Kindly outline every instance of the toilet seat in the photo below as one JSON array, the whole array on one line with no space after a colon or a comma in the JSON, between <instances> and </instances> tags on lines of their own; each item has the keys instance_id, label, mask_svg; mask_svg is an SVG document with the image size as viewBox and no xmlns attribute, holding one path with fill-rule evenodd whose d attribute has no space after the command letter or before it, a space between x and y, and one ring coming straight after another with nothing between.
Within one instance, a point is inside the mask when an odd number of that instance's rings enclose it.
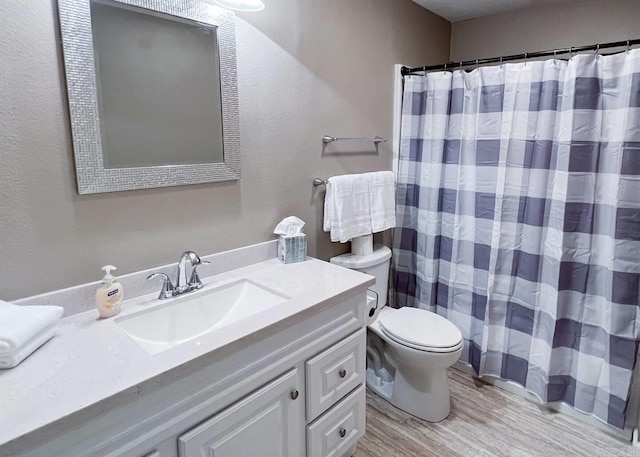
<instances>
[{"instance_id":1,"label":"toilet seat","mask_svg":"<svg viewBox=\"0 0 640 457\"><path fill-rule=\"evenodd\" d=\"M403 307L379 318L380 327L386 335L400 344L419 350L427 352L445 353L457 351L463 344L461 332L455 325L443 317L429 311L410 307Z\"/></svg>"}]
</instances>

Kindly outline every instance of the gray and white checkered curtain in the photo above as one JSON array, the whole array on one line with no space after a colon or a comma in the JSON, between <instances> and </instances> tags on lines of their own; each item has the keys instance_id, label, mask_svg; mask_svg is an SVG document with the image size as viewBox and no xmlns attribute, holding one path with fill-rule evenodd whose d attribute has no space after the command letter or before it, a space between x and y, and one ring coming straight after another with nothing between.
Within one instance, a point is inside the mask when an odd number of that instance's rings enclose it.
<instances>
[{"instance_id":1,"label":"gray and white checkered curtain","mask_svg":"<svg viewBox=\"0 0 640 457\"><path fill-rule=\"evenodd\" d=\"M464 333L465 349L462 358L481 375L494 375L520 384L544 402L563 401L616 427L624 428L626 407L639 339L640 237L640 49L614 55L579 55L567 61L553 60L479 68L472 71L438 72L405 78L397 199L398 227L395 231L393 273L396 305L429 309L451 320Z\"/></svg>"}]
</instances>

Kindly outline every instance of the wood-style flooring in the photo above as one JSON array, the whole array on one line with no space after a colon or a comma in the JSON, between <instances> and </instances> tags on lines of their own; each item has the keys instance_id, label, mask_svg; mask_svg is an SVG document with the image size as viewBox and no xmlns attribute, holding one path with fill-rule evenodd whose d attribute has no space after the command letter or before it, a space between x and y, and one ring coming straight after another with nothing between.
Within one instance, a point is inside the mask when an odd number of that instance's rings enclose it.
<instances>
[{"instance_id":1,"label":"wood-style flooring","mask_svg":"<svg viewBox=\"0 0 640 457\"><path fill-rule=\"evenodd\" d=\"M564 414L554 413L539 407L533 403L496 387L473 380L470 376L452 368L449 373L452 408L450 416L445 420L436 424L425 422L399 410L371 392L367 392L367 424L366 435L360 440L355 457L571 457L575 456L596 457L640 457L640 450L593 427Z\"/></svg>"}]
</instances>

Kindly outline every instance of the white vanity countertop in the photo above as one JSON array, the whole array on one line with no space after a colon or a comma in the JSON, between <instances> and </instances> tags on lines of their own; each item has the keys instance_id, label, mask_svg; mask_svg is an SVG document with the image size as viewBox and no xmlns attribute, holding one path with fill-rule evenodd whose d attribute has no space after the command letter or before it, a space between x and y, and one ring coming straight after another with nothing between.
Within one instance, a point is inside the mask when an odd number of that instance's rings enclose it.
<instances>
[{"instance_id":1,"label":"white vanity countertop","mask_svg":"<svg viewBox=\"0 0 640 457\"><path fill-rule=\"evenodd\" d=\"M202 279L206 289L245 278L287 296L291 299L262 312L155 355L149 355L116 324L114 319L99 320L96 310L73 315L60 321L56 336L14 369L0 370L0 446L153 378L161 374L285 319L318 305L333 305L358 292L364 291L376 281L373 277L349 270L310 257L306 262L284 265L277 258ZM121 316L140 310L127 309L125 300ZM154 306L164 303L154 299Z\"/></svg>"}]
</instances>

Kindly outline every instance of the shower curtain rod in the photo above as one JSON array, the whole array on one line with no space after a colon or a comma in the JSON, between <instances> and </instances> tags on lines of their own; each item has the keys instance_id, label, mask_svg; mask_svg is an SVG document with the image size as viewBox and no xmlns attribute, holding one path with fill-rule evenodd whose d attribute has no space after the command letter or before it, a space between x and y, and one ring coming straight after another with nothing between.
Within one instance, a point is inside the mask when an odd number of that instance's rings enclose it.
<instances>
[{"instance_id":1,"label":"shower curtain rod","mask_svg":"<svg viewBox=\"0 0 640 457\"><path fill-rule=\"evenodd\" d=\"M640 39L630 40L576 47L549 50L537 52L518 54L506 56L488 58L455 62L450 62L445 64L417 67L412 68L404 66L401 69L402 76L413 74L419 72L424 72L460 68L466 66L493 63L500 63L508 61L519 60L530 58L553 56L560 54L580 52L593 50L598 51L603 49L627 46L627 50L630 46L640 44Z\"/></svg>"}]
</instances>

